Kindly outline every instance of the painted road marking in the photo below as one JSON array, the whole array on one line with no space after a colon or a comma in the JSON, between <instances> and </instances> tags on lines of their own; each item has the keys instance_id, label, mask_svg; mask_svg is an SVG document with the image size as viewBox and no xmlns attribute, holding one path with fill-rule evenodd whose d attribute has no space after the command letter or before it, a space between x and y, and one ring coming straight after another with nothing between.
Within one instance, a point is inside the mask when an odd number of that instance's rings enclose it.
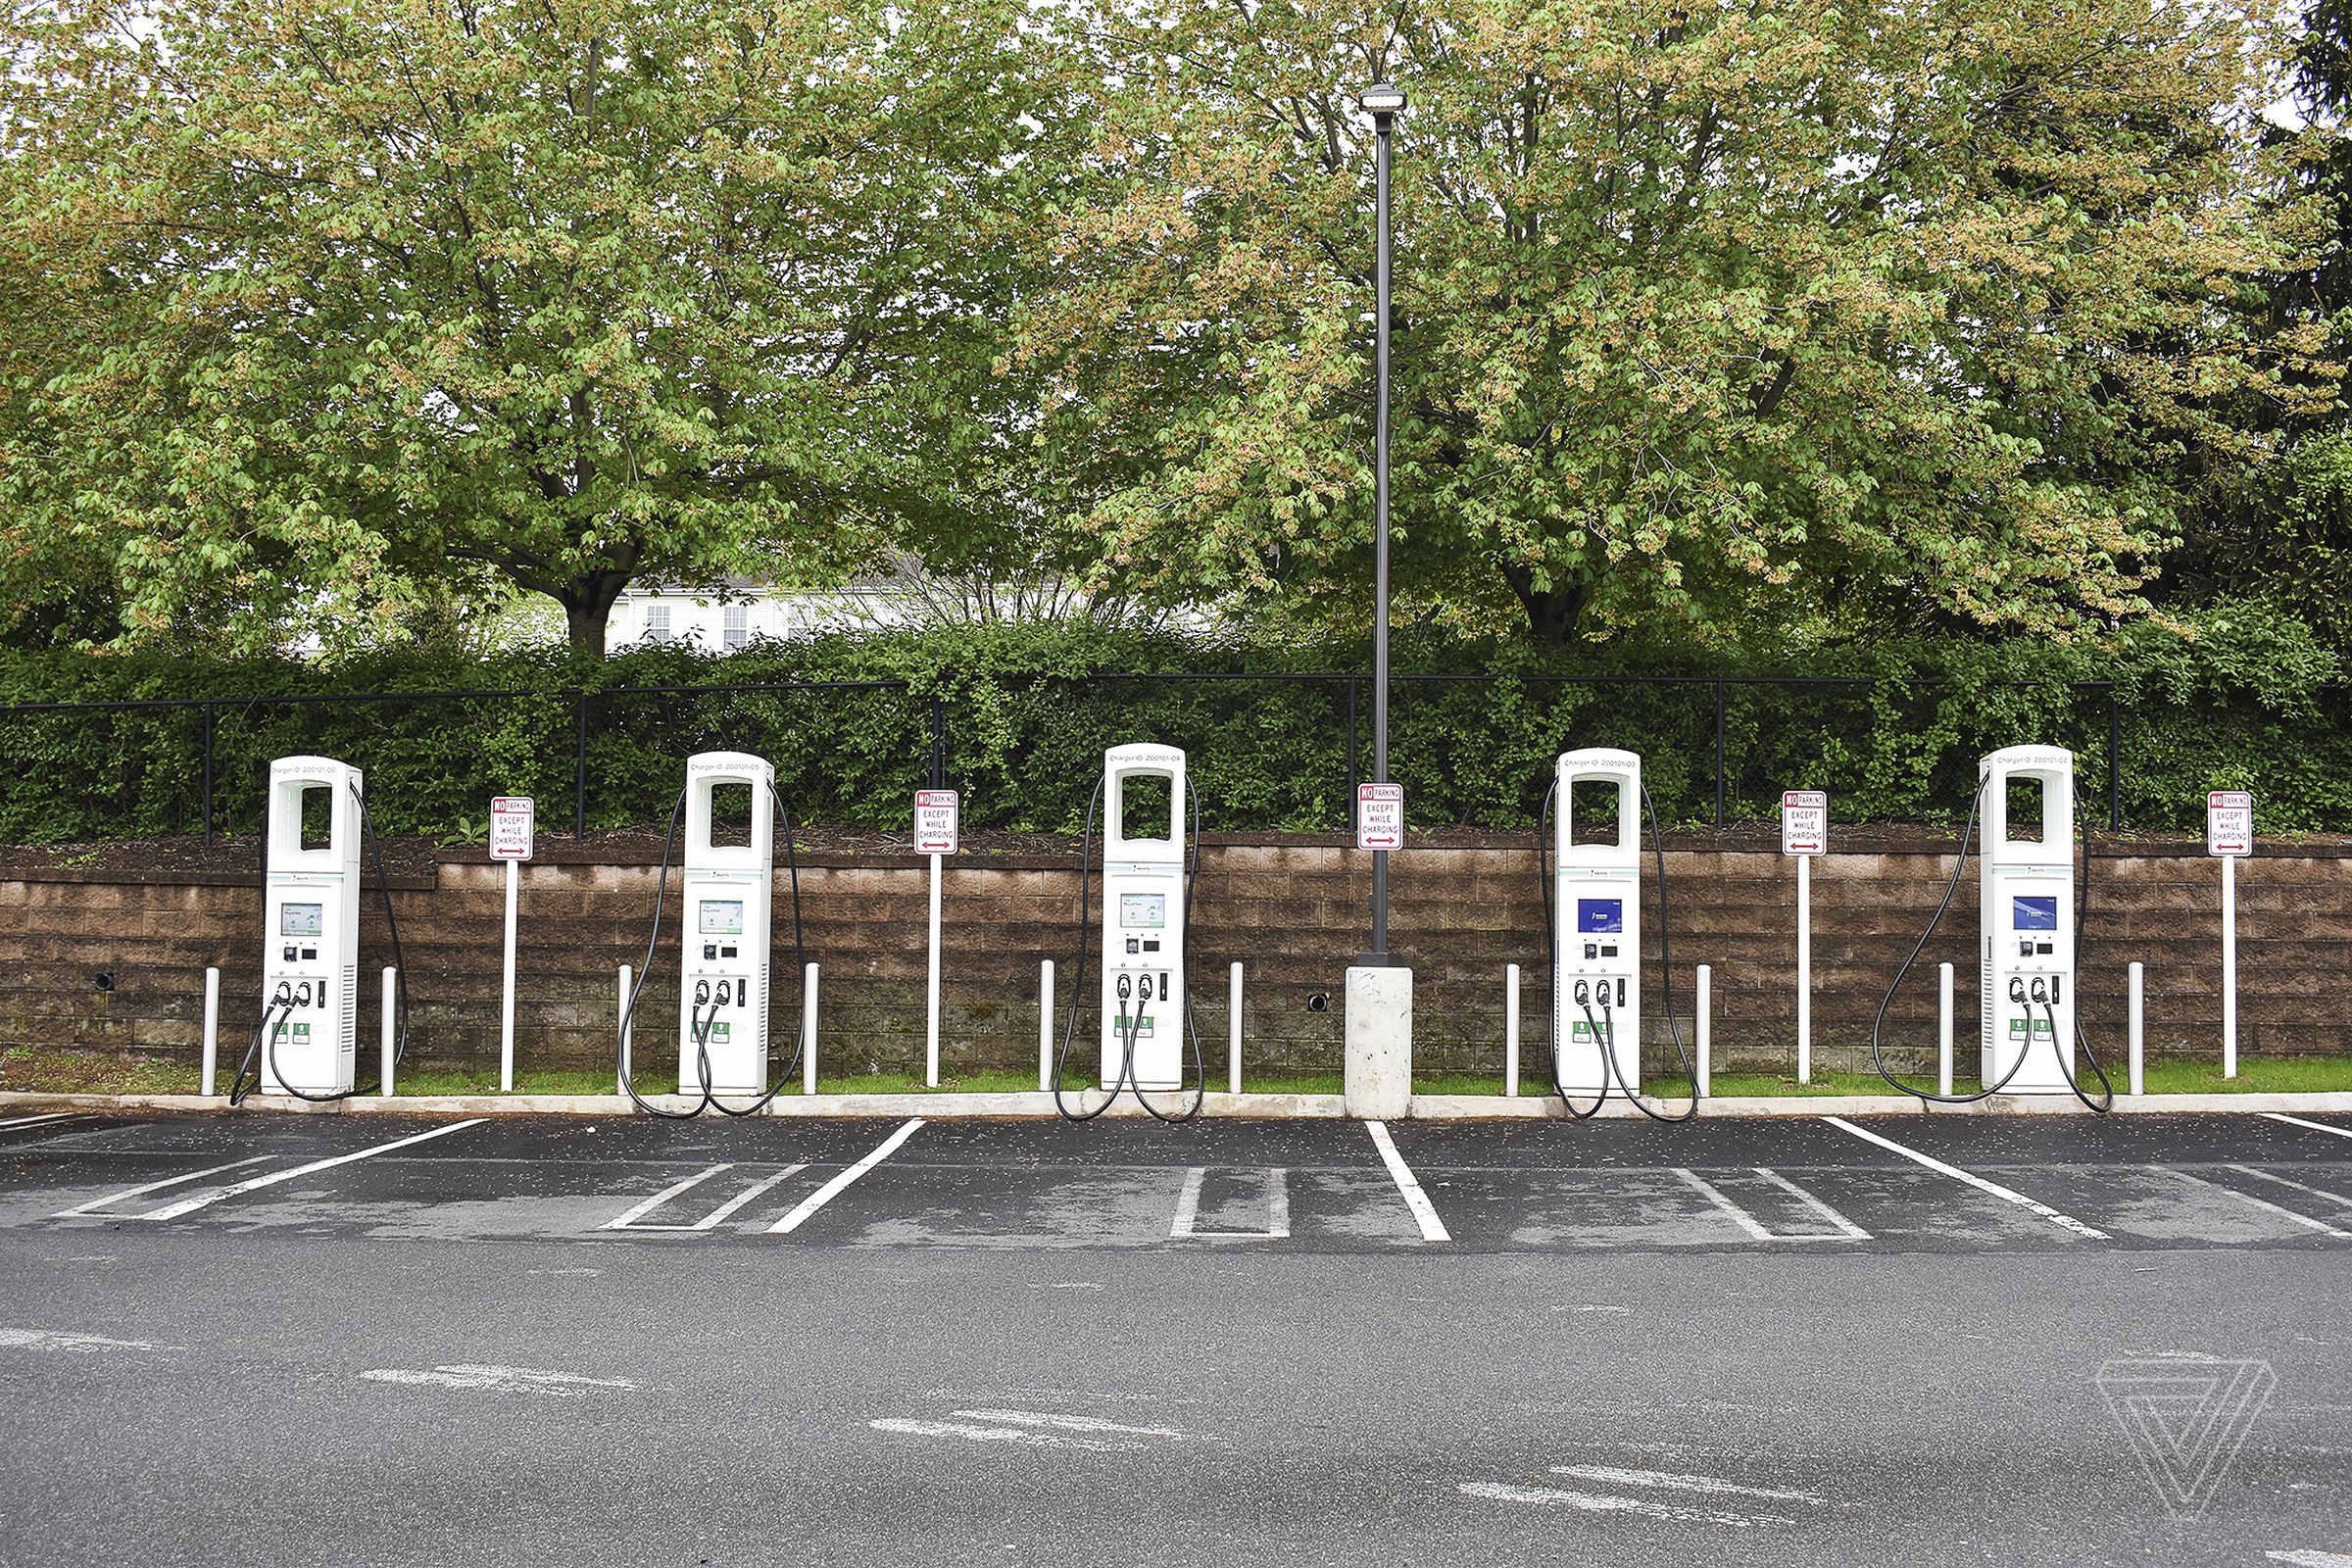
<instances>
[{"instance_id":1,"label":"painted road marking","mask_svg":"<svg viewBox=\"0 0 2352 1568\"><path fill-rule=\"evenodd\" d=\"M594 1389L633 1390L637 1385L625 1379L603 1379L542 1369L459 1364L437 1366L429 1370L374 1369L361 1372L362 1380L408 1386L423 1386L578 1397Z\"/></svg>"},{"instance_id":2,"label":"painted road marking","mask_svg":"<svg viewBox=\"0 0 2352 1568\"><path fill-rule=\"evenodd\" d=\"M1645 1498L1498 1483L1463 1483L1456 1489L1464 1494L1510 1502L1567 1508L1595 1513L1628 1513L1654 1519L1743 1528L1796 1525L1796 1519L1779 1515L1736 1513L1661 1502Z\"/></svg>"},{"instance_id":3,"label":"painted road marking","mask_svg":"<svg viewBox=\"0 0 2352 1568\"><path fill-rule=\"evenodd\" d=\"M1171 1239L1222 1240L1227 1239L1287 1239L1290 1235L1290 1205L1286 1168L1267 1168L1264 1173L1268 1211L1268 1228L1261 1232L1228 1231L1207 1232L1197 1229L1198 1213L1207 1167L1190 1167L1186 1173L1169 1233Z\"/></svg>"},{"instance_id":4,"label":"painted road marking","mask_svg":"<svg viewBox=\"0 0 2352 1568\"><path fill-rule=\"evenodd\" d=\"M1825 1122L1977 1189L2032 1211L2074 1233L2092 1240L2110 1240L2108 1234L1997 1183L1946 1163L1838 1116L1823 1117Z\"/></svg>"},{"instance_id":5,"label":"painted road marking","mask_svg":"<svg viewBox=\"0 0 2352 1568\"><path fill-rule=\"evenodd\" d=\"M891 1154L924 1124L924 1118L914 1117L903 1124L877 1148L824 1184L769 1228L769 1234L786 1234L794 1231L837 1196Z\"/></svg>"},{"instance_id":6,"label":"painted road marking","mask_svg":"<svg viewBox=\"0 0 2352 1568\"><path fill-rule=\"evenodd\" d=\"M368 1148L359 1152L313 1161L290 1169L245 1180L134 1217L156 1221L169 1220L202 1208L222 1200L448 1135L482 1123L488 1118L471 1118Z\"/></svg>"},{"instance_id":7,"label":"painted road marking","mask_svg":"<svg viewBox=\"0 0 2352 1568\"><path fill-rule=\"evenodd\" d=\"M1070 1448L1098 1451L1136 1451L1148 1449L1151 1446L1140 1442L1056 1434L1007 1426L985 1426L967 1422L919 1420L901 1418L879 1418L868 1422L872 1429L896 1434L931 1437L954 1437L981 1443L1004 1443L1042 1447Z\"/></svg>"},{"instance_id":8,"label":"painted road marking","mask_svg":"<svg viewBox=\"0 0 2352 1568\"><path fill-rule=\"evenodd\" d=\"M228 1163L132 1187L59 1212L51 1217L56 1218L86 1216L131 1219L152 1217L144 1214L116 1214L109 1212L112 1204L157 1191L194 1181L205 1177L266 1161L272 1156L257 1155Z\"/></svg>"},{"instance_id":9,"label":"painted road marking","mask_svg":"<svg viewBox=\"0 0 2352 1568\"><path fill-rule=\"evenodd\" d=\"M956 1409L951 1414L965 1419L1084 1433L1181 1439L1187 1435L1179 1429L1153 1426L1135 1426L1084 1415L995 1409Z\"/></svg>"},{"instance_id":10,"label":"painted road marking","mask_svg":"<svg viewBox=\"0 0 2352 1568\"><path fill-rule=\"evenodd\" d=\"M710 1178L734 1167L733 1162L722 1162L682 1180L635 1205L599 1229L684 1233L705 1232L715 1228L732 1214L805 1167L798 1163L786 1166L727 1200L704 1218L687 1224L638 1223L644 1216Z\"/></svg>"},{"instance_id":11,"label":"painted road marking","mask_svg":"<svg viewBox=\"0 0 2352 1568\"><path fill-rule=\"evenodd\" d=\"M2352 1205L2352 1198L2317 1188L2253 1167L2242 1165L2232 1165L2226 1167L2239 1173L2340 1204Z\"/></svg>"},{"instance_id":12,"label":"painted road marking","mask_svg":"<svg viewBox=\"0 0 2352 1568\"><path fill-rule=\"evenodd\" d=\"M1800 1490L1758 1487L1701 1475L1597 1465L1556 1465L1549 1468L1552 1474L1588 1481L1749 1497L1765 1500L1826 1503L1828 1499L1820 1494Z\"/></svg>"},{"instance_id":13,"label":"painted road marking","mask_svg":"<svg viewBox=\"0 0 2352 1568\"><path fill-rule=\"evenodd\" d=\"M1809 1207L1850 1239L1870 1240L1870 1234L1818 1197L1772 1169L1754 1166L1755 1173L1767 1181L1784 1189Z\"/></svg>"},{"instance_id":14,"label":"painted road marking","mask_svg":"<svg viewBox=\"0 0 2352 1568\"><path fill-rule=\"evenodd\" d=\"M2270 1551L2265 1554L2270 1560L2296 1565L2300 1568L2352 1568L2352 1556L2324 1551L2306 1549L2287 1551Z\"/></svg>"},{"instance_id":15,"label":"painted road marking","mask_svg":"<svg viewBox=\"0 0 2352 1568\"><path fill-rule=\"evenodd\" d=\"M1674 1173L1755 1240L1766 1242L1806 1242L1868 1239L1867 1235L1787 1181L1762 1168L1755 1168L1759 1174L1810 1203L1841 1228L1838 1233L1789 1234L1773 1232L1715 1186L1690 1169L1674 1168Z\"/></svg>"},{"instance_id":16,"label":"painted road marking","mask_svg":"<svg viewBox=\"0 0 2352 1568\"><path fill-rule=\"evenodd\" d=\"M2143 1168L2206 1189L2226 1195L2240 1203L2290 1221L2297 1225L2339 1239L2352 1239L2352 1234L2314 1218L2296 1212L2272 1201L2184 1171L2168 1167L2151 1165Z\"/></svg>"},{"instance_id":17,"label":"painted road marking","mask_svg":"<svg viewBox=\"0 0 2352 1568\"><path fill-rule=\"evenodd\" d=\"M0 1129L20 1128L67 1120L86 1118L92 1114L87 1112L61 1112L25 1116L0 1120Z\"/></svg>"},{"instance_id":18,"label":"painted road marking","mask_svg":"<svg viewBox=\"0 0 2352 1568\"><path fill-rule=\"evenodd\" d=\"M1367 1122L1370 1135L1389 1172L1417 1222L1423 1242L1449 1242L1451 1238L1417 1179L1396 1149L1385 1122L1374 1120Z\"/></svg>"},{"instance_id":19,"label":"painted road marking","mask_svg":"<svg viewBox=\"0 0 2352 1568\"><path fill-rule=\"evenodd\" d=\"M2282 1113L2273 1112L2263 1112L2264 1117L2277 1121L2344 1138L2352 1138L2352 1129L2342 1128Z\"/></svg>"},{"instance_id":20,"label":"painted road marking","mask_svg":"<svg viewBox=\"0 0 2352 1568\"><path fill-rule=\"evenodd\" d=\"M165 1350L182 1348L142 1341L113 1339L89 1334L17 1328L0 1328L0 1348L57 1349L85 1354L111 1349Z\"/></svg>"}]
</instances>

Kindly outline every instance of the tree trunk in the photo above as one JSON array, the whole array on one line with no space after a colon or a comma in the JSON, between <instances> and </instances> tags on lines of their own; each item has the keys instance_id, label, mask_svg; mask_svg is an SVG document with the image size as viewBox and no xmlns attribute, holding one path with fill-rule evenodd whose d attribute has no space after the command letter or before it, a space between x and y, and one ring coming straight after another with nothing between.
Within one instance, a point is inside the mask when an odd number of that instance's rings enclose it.
<instances>
[{"instance_id":1,"label":"tree trunk","mask_svg":"<svg viewBox=\"0 0 2352 1568\"><path fill-rule=\"evenodd\" d=\"M613 604L632 579L631 572L608 570L582 574L555 595L565 611L569 646L575 658L600 662L606 657L608 624Z\"/></svg>"},{"instance_id":2,"label":"tree trunk","mask_svg":"<svg viewBox=\"0 0 2352 1568\"><path fill-rule=\"evenodd\" d=\"M1555 587L1539 591L1533 585L1533 573L1528 568L1505 566L1502 572L1526 612L1532 637L1539 646L1555 648L1568 646L1577 641L1583 611L1590 595L1584 586Z\"/></svg>"}]
</instances>

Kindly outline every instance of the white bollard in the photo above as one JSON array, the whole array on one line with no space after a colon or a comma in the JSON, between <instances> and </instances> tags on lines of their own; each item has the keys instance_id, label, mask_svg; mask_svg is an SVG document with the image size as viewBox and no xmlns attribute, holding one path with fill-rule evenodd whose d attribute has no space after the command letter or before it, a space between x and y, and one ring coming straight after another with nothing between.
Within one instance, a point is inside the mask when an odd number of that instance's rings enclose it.
<instances>
[{"instance_id":1,"label":"white bollard","mask_svg":"<svg viewBox=\"0 0 2352 1568\"><path fill-rule=\"evenodd\" d=\"M1521 968L1516 963L1506 965L1505 984L1504 1048L1504 1095L1516 1098L1520 1094L1521 1051Z\"/></svg>"},{"instance_id":2,"label":"white bollard","mask_svg":"<svg viewBox=\"0 0 2352 1568\"><path fill-rule=\"evenodd\" d=\"M1054 1086L1054 1058L1053 1022L1054 1003L1054 960L1049 959L1042 960L1039 993L1039 1092L1051 1092Z\"/></svg>"},{"instance_id":3,"label":"white bollard","mask_svg":"<svg viewBox=\"0 0 2352 1568\"><path fill-rule=\"evenodd\" d=\"M819 1009L819 964L812 961L805 965L802 1024L803 1054L803 1094L813 1095L817 1092L817 1028Z\"/></svg>"},{"instance_id":4,"label":"white bollard","mask_svg":"<svg viewBox=\"0 0 2352 1568\"><path fill-rule=\"evenodd\" d=\"M632 964L622 963L618 969L618 1010L615 1015L620 1024L616 1093L626 1094L631 1070L631 1048L634 1022L628 1011L633 972Z\"/></svg>"},{"instance_id":5,"label":"white bollard","mask_svg":"<svg viewBox=\"0 0 2352 1568\"><path fill-rule=\"evenodd\" d=\"M1711 1096L1711 965L1701 964L1696 967L1694 1096L1701 1099Z\"/></svg>"},{"instance_id":6,"label":"white bollard","mask_svg":"<svg viewBox=\"0 0 2352 1568\"><path fill-rule=\"evenodd\" d=\"M1938 1093L1945 1096L1953 1095L1954 1067L1954 976L1952 964L1945 962L1938 965Z\"/></svg>"},{"instance_id":7,"label":"white bollard","mask_svg":"<svg viewBox=\"0 0 2352 1568\"><path fill-rule=\"evenodd\" d=\"M1244 1019L1244 964L1237 961L1231 964L1229 975L1229 1021L1228 1093L1237 1096L1242 1093L1242 1061Z\"/></svg>"},{"instance_id":8,"label":"white bollard","mask_svg":"<svg viewBox=\"0 0 2352 1568\"><path fill-rule=\"evenodd\" d=\"M397 1052L396 1007L397 970L386 965L381 973L379 1047L379 1094L388 1099L396 1094Z\"/></svg>"},{"instance_id":9,"label":"white bollard","mask_svg":"<svg viewBox=\"0 0 2352 1568\"><path fill-rule=\"evenodd\" d=\"M2129 964L2128 1026L2128 1093L2134 1098L2144 1095L2144 976L2142 962L2133 961Z\"/></svg>"},{"instance_id":10,"label":"white bollard","mask_svg":"<svg viewBox=\"0 0 2352 1568\"><path fill-rule=\"evenodd\" d=\"M218 1033L220 972L218 967L207 967L205 974L200 1095L207 1097L215 1096L217 1080Z\"/></svg>"}]
</instances>

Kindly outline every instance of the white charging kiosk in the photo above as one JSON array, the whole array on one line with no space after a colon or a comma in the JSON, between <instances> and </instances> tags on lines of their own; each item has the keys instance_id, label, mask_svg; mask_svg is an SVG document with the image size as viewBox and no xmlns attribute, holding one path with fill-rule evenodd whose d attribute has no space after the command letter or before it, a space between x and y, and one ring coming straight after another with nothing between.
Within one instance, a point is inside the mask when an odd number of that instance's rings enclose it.
<instances>
[{"instance_id":1,"label":"white charging kiosk","mask_svg":"<svg viewBox=\"0 0 2352 1568\"><path fill-rule=\"evenodd\" d=\"M1558 1087L1574 1096L1630 1095L1641 1087L1642 812L1641 758L1625 750L1595 748L1561 754L1556 762L1552 1034ZM1577 788L1578 784L1606 786L1614 792L1615 831L1592 842L1579 842ZM1615 1077L1610 1075L1600 1054L1605 1049L1614 1052Z\"/></svg>"},{"instance_id":2,"label":"white charging kiosk","mask_svg":"<svg viewBox=\"0 0 2352 1568\"><path fill-rule=\"evenodd\" d=\"M1179 748L1146 743L1114 747L1104 752L1102 923L1105 950L1101 982L1102 1088L1173 1091L1182 1086L1182 1051L1186 1018L1184 825L1189 803L1185 753ZM1168 813L1165 823L1130 816L1130 785L1145 778L1165 778Z\"/></svg>"},{"instance_id":3,"label":"white charging kiosk","mask_svg":"<svg viewBox=\"0 0 2352 1568\"><path fill-rule=\"evenodd\" d=\"M259 1067L263 1094L347 1095L355 1088L361 855L360 792L365 785L361 770L331 759L304 756L275 760L270 770L262 978L266 1030ZM323 838L307 837L306 822L323 827Z\"/></svg>"},{"instance_id":4,"label":"white charging kiosk","mask_svg":"<svg viewBox=\"0 0 2352 1568\"><path fill-rule=\"evenodd\" d=\"M1980 760L1982 842L1980 857L1982 941L1981 1081L1987 1089L2007 1077L2006 1094L2071 1094L2077 1000L2074 758L2064 747L2017 746L1987 754ZM2020 819L2011 809L2011 786L2029 783L2039 809Z\"/></svg>"},{"instance_id":5,"label":"white charging kiosk","mask_svg":"<svg viewBox=\"0 0 2352 1568\"><path fill-rule=\"evenodd\" d=\"M747 754L719 752L694 755L687 761L686 844L681 872L680 1093L691 1096L703 1092L702 1061L707 1060L710 1094L756 1098L767 1094L771 909L775 815L773 767L766 760ZM749 820L741 843L714 844L713 793L728 786L746 787Z\"/></svg>"}]
</instances>

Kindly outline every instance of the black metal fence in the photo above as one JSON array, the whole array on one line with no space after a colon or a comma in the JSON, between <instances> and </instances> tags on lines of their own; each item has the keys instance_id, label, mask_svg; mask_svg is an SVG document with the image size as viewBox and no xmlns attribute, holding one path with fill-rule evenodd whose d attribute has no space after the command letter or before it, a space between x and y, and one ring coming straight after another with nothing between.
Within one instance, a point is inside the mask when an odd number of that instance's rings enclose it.
<instances>
[{"instance_id":1,"label":"black metal fence","mask_svg":"<svg viewBox=\"0 0 2352 1568\"><path fill-rule=\"evenodd\" d=\"M676 788L676 763L695 751L735 748L769 755L800 817L885 827L902 818L912 788L954 786L967 791L967 822L1037 830L1073 828L1105 745L1145 738L1186 747L1213 828L1346 828L1367 762L1372 682L1364 674L1152 671L1011 677L923 690L905 679L222 696L0 707L0 835L16 841L201 832L207 841L259 823L254 772L271 757L318 751L361 764L391 831L471 827L494 793L568 800L571 832L662 818ZM2127 790L2132 752L2162 721L2122 703L2112 680L1950 689L1942 678L1486 674L1394 676L1391 758L1417 823L1525 823L1549 780L1551 756L1572 746L1616 745L1642 753L1661 811L1670 821L1724 823L1768 817L1785 787L1830 788L1845 819L1957 815L1970 799L1978 751L2025 741L2071 746L2082 760L2083 798L2103 802L2106 826L2181 824L2185 798L2243 765L2260 724L2207 725L2210 756L2183 756L2167 736L2144 789Z\"/></svg>"}]
</instances>

